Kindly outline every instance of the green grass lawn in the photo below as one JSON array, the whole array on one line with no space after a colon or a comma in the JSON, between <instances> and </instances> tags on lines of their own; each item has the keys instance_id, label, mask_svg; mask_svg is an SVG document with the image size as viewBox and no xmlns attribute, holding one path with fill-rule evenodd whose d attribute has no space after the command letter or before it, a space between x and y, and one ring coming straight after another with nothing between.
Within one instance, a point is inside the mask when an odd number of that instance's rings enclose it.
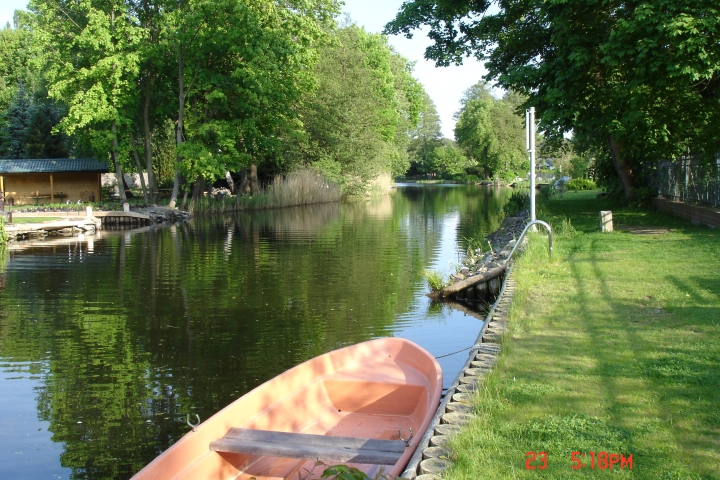
<instances>
[{"instance_id":1,"label":"green grass lawn","mask_svg":"<svg viewBox=\"0 0 720 480\"><path fill-rule=\"evenodd\" d=\"M14 217L12 223L15 224L41 223L43 222L50 221L60 220L60 217Z\"/></svg>"},{"instance_id":2,"label":"green grass lawn","mask_svg":"<svg viewBox=\"0 0 720 480\"><path fill-rule=\"evenodd\" d=\"M506 336L497 370L486 378L476 401L478 418L453 441L457 466L445 476L451 479L557 478L720 479L720 233L655 212L613 208L595 192L570 193L551 199L540 219L550 220L555 232L555 256L548 260L546 238L535 234L515 268L516 291L510 316L511 332ZM626 226L659 227L658 233L599 232L599 210L613 210L615 228ZM632 469L615 464L611 471L604 462L590 468L590 452L632 456ZM547 452L547 469L526 470L527 452ZM586 453L578 459L588 466L573 470L572 452Z\"/></svg>"}]
</instances>

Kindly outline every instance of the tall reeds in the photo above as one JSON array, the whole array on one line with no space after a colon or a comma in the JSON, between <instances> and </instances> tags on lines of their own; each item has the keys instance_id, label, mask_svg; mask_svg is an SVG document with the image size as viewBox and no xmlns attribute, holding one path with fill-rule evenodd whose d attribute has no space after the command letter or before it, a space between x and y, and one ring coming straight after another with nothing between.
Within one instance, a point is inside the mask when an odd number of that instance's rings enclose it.
<instances>
[{"instance_id":1,"label":"tall reeds","mask_svg":"<svg viewBox=\"0 0 720 480\"><path fill-rule=\"evenodd\" d=\"M190 201L189 210L193 215L206 215L219 214L236 211L260 209L267 209L340 201L342 193L340 186L326 179L314 170L306 169L300 169L283 176L277 176L272 183L256 195L251 195L217 198L201 197Z\"/></svg>"}]
</instances>

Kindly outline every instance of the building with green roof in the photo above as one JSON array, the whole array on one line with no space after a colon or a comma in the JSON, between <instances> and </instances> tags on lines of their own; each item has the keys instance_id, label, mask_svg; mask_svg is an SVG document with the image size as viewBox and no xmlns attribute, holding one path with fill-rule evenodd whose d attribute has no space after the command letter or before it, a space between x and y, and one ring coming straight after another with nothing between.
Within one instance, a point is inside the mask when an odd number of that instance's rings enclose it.
<instances>
[{"instance_id":1,"label":"building with green roof","mask_svg":"<svg viewBox=\"0 0 720 480\"><path fill-rule=\"evenodd\" d=\"M101 188L101 174L108 172L108 163L90 158L77 159L70 158L66 159L0 159L0 189L7 203L11 205L39 205L45 203L57 203L69 200L73 202L80 200L84 202L99 200Z\"/></svg>"}]
</instances>

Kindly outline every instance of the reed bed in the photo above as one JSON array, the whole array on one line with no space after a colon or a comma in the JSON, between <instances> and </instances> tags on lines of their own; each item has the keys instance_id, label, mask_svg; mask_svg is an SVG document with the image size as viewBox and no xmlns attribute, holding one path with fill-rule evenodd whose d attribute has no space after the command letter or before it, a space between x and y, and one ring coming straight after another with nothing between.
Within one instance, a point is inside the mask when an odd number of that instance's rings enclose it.
<instances>
[{"instance_id":1,"label":"reed bed","mask_svg":"<svg viewBox=\"0 0 720 480\"><path fill-rule=\"evenodd\" d=\"M189 207L190 213L194 215L212 215L247 210L269 209L340 201L342 194L340 186L326 179L318 173L309 169L300 169L292 172L285 176L277 176L272 183L256 195L239 196L215 198L203 197L191 200Z\"/></svg>"}]
</instances>

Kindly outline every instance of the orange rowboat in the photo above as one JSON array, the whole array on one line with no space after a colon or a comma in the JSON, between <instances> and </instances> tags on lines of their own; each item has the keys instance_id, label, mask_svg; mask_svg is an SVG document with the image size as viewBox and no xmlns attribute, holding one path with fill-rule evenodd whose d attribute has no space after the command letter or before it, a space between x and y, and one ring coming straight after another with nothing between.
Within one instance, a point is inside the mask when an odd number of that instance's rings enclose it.
<instances>
[{"instance_id":1,"label":"orange rowboat","mask_svg":"<svg viewBox=\"0 0 720 480\"><path fill-rule=\"evenodd\" d=\"M324 467L315 467L317 459L328 465L346 464L363 470L371 477L381 470L387 475L400 475L428 426L438 406L442 388L442 374L439 364L427 351L407 340L396 338L382 338L333 351L305 362L263 384L232 403L190 432L134 476L134 480L163 479L296 479L300 475L318 479Z\"/></svg>"}]
</instances>

